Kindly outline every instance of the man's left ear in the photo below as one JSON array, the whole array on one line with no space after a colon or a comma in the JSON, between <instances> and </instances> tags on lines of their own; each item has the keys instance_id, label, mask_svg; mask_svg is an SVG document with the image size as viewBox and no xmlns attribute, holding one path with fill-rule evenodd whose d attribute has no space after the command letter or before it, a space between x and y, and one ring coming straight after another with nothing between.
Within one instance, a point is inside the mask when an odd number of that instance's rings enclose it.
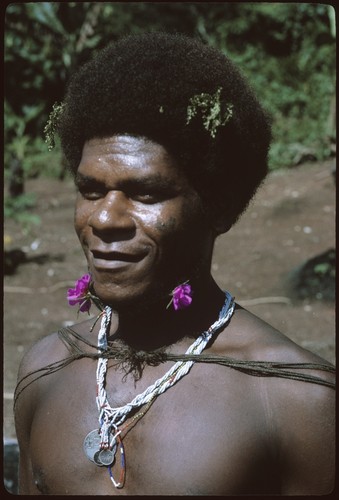
<instances>
[{"instance_id":1,"label":"man's left ear","mask_svg":"<svg viewBox=\"0 0 339 500\"><path fill-rule=\"evenodd\" d=\"M228 203L228 206L222 205L217 203L217 200L213 200L213 204L210 203L207 209L209 220L210 226L213 230L216 237L221 234L223 234L229 231L233 224L233 217L230 215L232 211L231 210L230 203Z\"/></svg>"},{"instance_id":2,"label":"man's left ear","mask_svg":"<svg viewBox=\"0 0 339 500\"><path fill-rule=\"evenodd\" d=\"M229 231L232 225L229 218L224 215L223 216L219 215L220 216L215 216L213 221L212 222L212 226L216 234L216 236L223 234Z\"/></svg>"}]
</instances>

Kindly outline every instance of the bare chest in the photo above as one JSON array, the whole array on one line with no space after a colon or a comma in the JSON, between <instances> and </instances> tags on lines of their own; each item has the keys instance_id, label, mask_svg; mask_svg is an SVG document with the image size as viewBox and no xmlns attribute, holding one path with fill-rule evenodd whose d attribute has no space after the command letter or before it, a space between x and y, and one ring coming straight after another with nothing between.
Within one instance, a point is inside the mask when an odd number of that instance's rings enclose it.
<instances>
[{"instance_id":1,"label":"bare chest","mask_svg":"<svg viewBox=\"0 0 339 500\"><path fill-rule=\"evenodd\" d=\"M126 475L123 489L118 490L114 487L108 468L97 466L87 458L84 449L84 440L90 431L98 428L98 413L95 400L95 363L86 372L88 376L79 376L80 371L61 375L50 385L52 389L37 410L32 427L32 459L35 478L41 490L54 494L76 494L99 495L104 494L149 495L225 495L261 492L270 486L264 484L268 465L271 461L262 415L253 390L253 385L248 383L248 376L232 372L225 368L195 366L189 375L156 399L144 416L142 408L124 422L123 443ZM121 373L110 376L108 392L112 406L119 406L129 401L162 372L163 368L149 371L136 387L131 380L122 381ZM111 472L115 481L121 480L123 463L118 449Z\"/></svg>"}]
</instances>

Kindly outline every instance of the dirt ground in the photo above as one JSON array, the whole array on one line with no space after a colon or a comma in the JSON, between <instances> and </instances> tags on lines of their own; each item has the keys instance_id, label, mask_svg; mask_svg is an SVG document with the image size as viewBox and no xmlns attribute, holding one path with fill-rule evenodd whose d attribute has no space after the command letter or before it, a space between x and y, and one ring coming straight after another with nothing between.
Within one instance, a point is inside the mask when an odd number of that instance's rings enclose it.
<instances>
[{"instance_id":1,"label":"dirt ground","mask_svg":"<svg viewBox=\"0 0 339 500\"><path fill-rule=\"evenodd\" d=\"M335 187L332 173L333 161L319 164L308 164L272 173L260 190L247 212L230 232L217 240L213 265L213 273L219 285L234 294L238 302L280 330L299 344L333 362L335 353L334 301L323 301L317 295L300 300L293 298L289 284L289 273L309 259L335 246ZM4 279L4 402L4 437L15 438L12 411L13 395L19 363L24 353L33 342L62 325L76 322L76 310L68 307L66 300L66 291L86 270L86 264L72 227L74 192L71 180L61 181L40 178L28 181L26 190L37 194L37 208L33 211L41 217L41 224L25 235L18 224L8 220L5 225L5 249L19 248L25 252L26 261L18 266L12 275L6 275Z\"/></svg>"}]
</instances>

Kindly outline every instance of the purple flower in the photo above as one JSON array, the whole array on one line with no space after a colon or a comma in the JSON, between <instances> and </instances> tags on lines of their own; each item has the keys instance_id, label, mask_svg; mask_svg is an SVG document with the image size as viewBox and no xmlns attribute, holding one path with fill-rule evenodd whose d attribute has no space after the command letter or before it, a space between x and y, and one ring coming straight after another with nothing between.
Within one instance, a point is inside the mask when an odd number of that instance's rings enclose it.
<instances>
[{"instance_id":1,"label":"purple flower","mask_svg":"<svg viewBox=\"0 0 339 500\"><path fill-rule=\"evenodd\" d=\"M192 290L190 285L185 283L185 284L180 285L173 290L172 295L172 300L174 309L177 310L186 308L191 305L192 300L191 293L192 295Z\"/></svg>"},{"instance_id":2,"label":"purple flower","mask_svg":"<svg viewBox=\"0 0 339 500\"><path fill-rule=\"evenodd\" d=\"M75 288L68 289L67 294L67 299L70 306L74 306L79 304L79 312L89 312L91 305L91 297L89 289L91 278L90 274L86 274L76 281Z\"/></svg>"}]
</instances>

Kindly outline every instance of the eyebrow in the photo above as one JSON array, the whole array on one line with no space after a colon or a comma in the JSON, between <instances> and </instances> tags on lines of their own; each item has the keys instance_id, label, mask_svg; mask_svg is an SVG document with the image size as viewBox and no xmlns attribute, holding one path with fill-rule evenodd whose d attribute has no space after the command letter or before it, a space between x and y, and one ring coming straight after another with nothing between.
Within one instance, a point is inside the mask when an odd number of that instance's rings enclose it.
<instances>
[{"instance_id":1,"label":"eyebrow","mask_svg":"<svg viewBox=\"0 0 339 500\"><path fill-rule=\"evenodd\" d=\"M175 189L176 187L176 182L172 179L166 179L159 174L152 174L152 175L123 180L117 183L117 188L140 188ZM105 182L99 180L91 176L87 175L77 172L74 182L77 187L85 187L91 185L91 186L104 187L106 186Z\"/></svg>"},{"instance_id":2,"label":"eyebrow","mask_svg":"<svg viewBox=\"0 0 339 500\"><path fill-rule=\"evenodd\" d=\"M94 184L99 185L101 185L104 184L93 177L79 173L80 172L77 172L74 181L76 186Z\"/></svg>"}]
</instances>

